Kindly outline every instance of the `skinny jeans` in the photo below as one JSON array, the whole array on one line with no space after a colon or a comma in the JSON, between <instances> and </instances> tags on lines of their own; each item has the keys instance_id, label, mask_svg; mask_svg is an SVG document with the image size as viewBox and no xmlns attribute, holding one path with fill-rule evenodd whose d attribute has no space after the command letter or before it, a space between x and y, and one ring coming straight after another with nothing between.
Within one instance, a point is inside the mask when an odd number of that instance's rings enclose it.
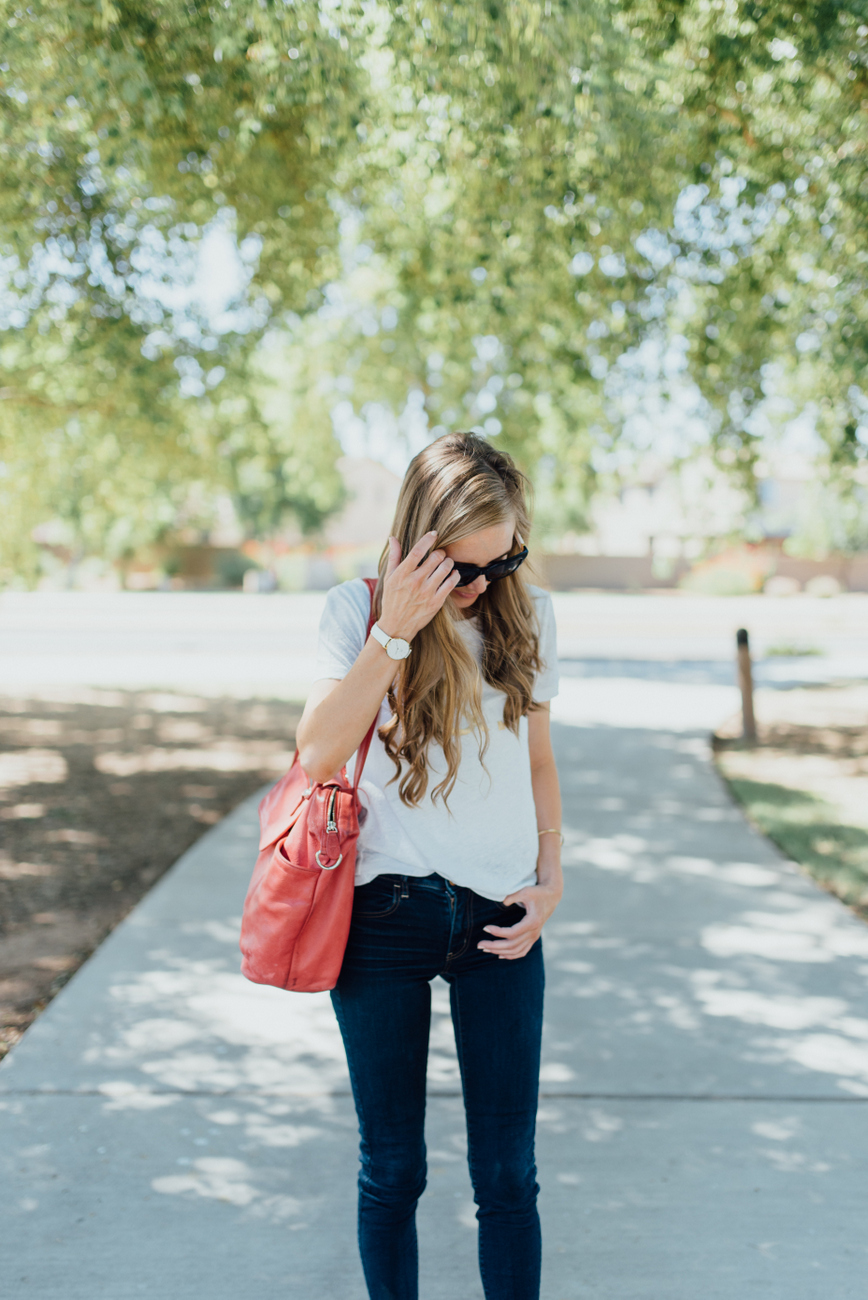
<instances>
[{"instance_id":1,"label":"skinny jeans","mask_svg":"<svg viewBox=\"0 0 868 1300\"><path fill-rule=\"evenodd\" d=\"M520 960L505 960L478 949L485 924L514 925L525 915L523 909L489 900L436 874L420 878L387 873L356 889L349 940L338 984L331 995L346 1050L361 1139L358 1214L359 1248L370 1300L418 1300L418 1261L415 1213L427 1176L424 1126L432 980L439 974L448 984L466 1114L469 1168L477 1207L479 1264L485 1300L539 1300L541 1254L534 1144L538 1091L544 980L541 940Z\"/></svg>"}]
</instances>

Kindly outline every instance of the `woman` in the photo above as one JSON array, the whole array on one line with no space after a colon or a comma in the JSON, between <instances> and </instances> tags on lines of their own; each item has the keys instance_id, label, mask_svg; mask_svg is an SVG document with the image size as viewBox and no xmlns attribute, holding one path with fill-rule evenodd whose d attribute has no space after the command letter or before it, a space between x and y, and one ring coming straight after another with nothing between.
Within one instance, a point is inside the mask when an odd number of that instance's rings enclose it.
<instances>
[{"instance_id":1,"label":"woman","mask_svg":"<svg viewBox=\"0 0 868 1300\"><path fill-rule=\"evenodd\" d=\"M451 434L434 441L412 461L404 481L374 600L377 621L366 640L370 601L365 582L352 580L330 591L320 629L319 674L297 732L300 759L311 780L326 780L352 757L376 714L379 723L360 785L364 816L359 842L352 925L342 971L332 997L345 1046L360 1129L359 1244L370 1300L415 1300L418 1292L415 1208L426 1182L424 1116L431 980L439 974L448 982L466 1112L470 1171L478 1208L480 1269L486 1300L537 1300L541 1250L534 1148L544 978L540 932L562 896L559 784L550 742L548 702L558 690L554 620L549 595L525 583L521 566L529 533L526 482L509 457L472 434Z\"/></svg>"}]
</instances>

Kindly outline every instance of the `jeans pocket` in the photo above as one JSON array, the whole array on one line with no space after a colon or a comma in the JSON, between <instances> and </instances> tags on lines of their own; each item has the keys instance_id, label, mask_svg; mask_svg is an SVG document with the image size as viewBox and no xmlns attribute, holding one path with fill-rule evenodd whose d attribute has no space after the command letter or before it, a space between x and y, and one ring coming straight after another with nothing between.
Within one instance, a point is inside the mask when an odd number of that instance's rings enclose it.
<instances>
[{"instance_id":1,"label":"jeans pocket","mask_svg":"<svg viewBox=\"0 0 868 1300\"><path fill-rule=\"evenodd\" d=\"M519 904L515 903L507 906L502 903L497 904L499 914L495 923L503 928L514 926L524 919L526 915L526 909Z\"/></svg>"},{"instance_id":2,"label":"jeans pocket","mask_svg":"<svg viewBox=\"0 0 868 1300\"><path fill-rule=\"evenodd\" d=\"M353 902L353 916L362 919L374 919L389 916L397 910L400 902L400 882L382 877L378 877L366 884L356 887Z\"/></svg>"}]
</instances>

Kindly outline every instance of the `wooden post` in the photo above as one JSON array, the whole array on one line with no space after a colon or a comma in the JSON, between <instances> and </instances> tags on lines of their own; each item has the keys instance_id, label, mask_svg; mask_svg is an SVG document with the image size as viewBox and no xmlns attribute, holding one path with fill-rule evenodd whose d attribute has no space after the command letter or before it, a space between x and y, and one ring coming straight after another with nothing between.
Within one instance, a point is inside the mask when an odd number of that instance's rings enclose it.
<instances>
[{"instance_id":1,"label":"wooden post","mask_svg":"<svg viewBox=\"0 0 868 1300\"><path fill-rule=\"evenodd\" d=\"M743 731L744 740L755 741L757 733L753 703L753 689L752 672L748 632L744 628L737 630L737 654L739 685L742 699Z\"/></svg>"}]
</instances>

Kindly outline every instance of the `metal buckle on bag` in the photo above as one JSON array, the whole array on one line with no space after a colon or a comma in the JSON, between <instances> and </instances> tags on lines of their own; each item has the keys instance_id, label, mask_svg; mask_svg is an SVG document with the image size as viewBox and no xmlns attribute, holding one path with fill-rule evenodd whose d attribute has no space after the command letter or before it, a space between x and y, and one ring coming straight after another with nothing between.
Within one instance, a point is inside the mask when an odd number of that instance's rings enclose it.
<instances>
[{"instance_id":1,"label":"metal buckle on bag","mask_svg":"<svg viewBox=\"0 0 868 1300\"><path fill-rule=\"evenodd\" d=\"M315 855L315 860L322 870L329 871L334 870L340 863L344 855L340 854L334 864L328 865L321 863L321 854L318 850Z\"/></svg>"}]
</instances>

